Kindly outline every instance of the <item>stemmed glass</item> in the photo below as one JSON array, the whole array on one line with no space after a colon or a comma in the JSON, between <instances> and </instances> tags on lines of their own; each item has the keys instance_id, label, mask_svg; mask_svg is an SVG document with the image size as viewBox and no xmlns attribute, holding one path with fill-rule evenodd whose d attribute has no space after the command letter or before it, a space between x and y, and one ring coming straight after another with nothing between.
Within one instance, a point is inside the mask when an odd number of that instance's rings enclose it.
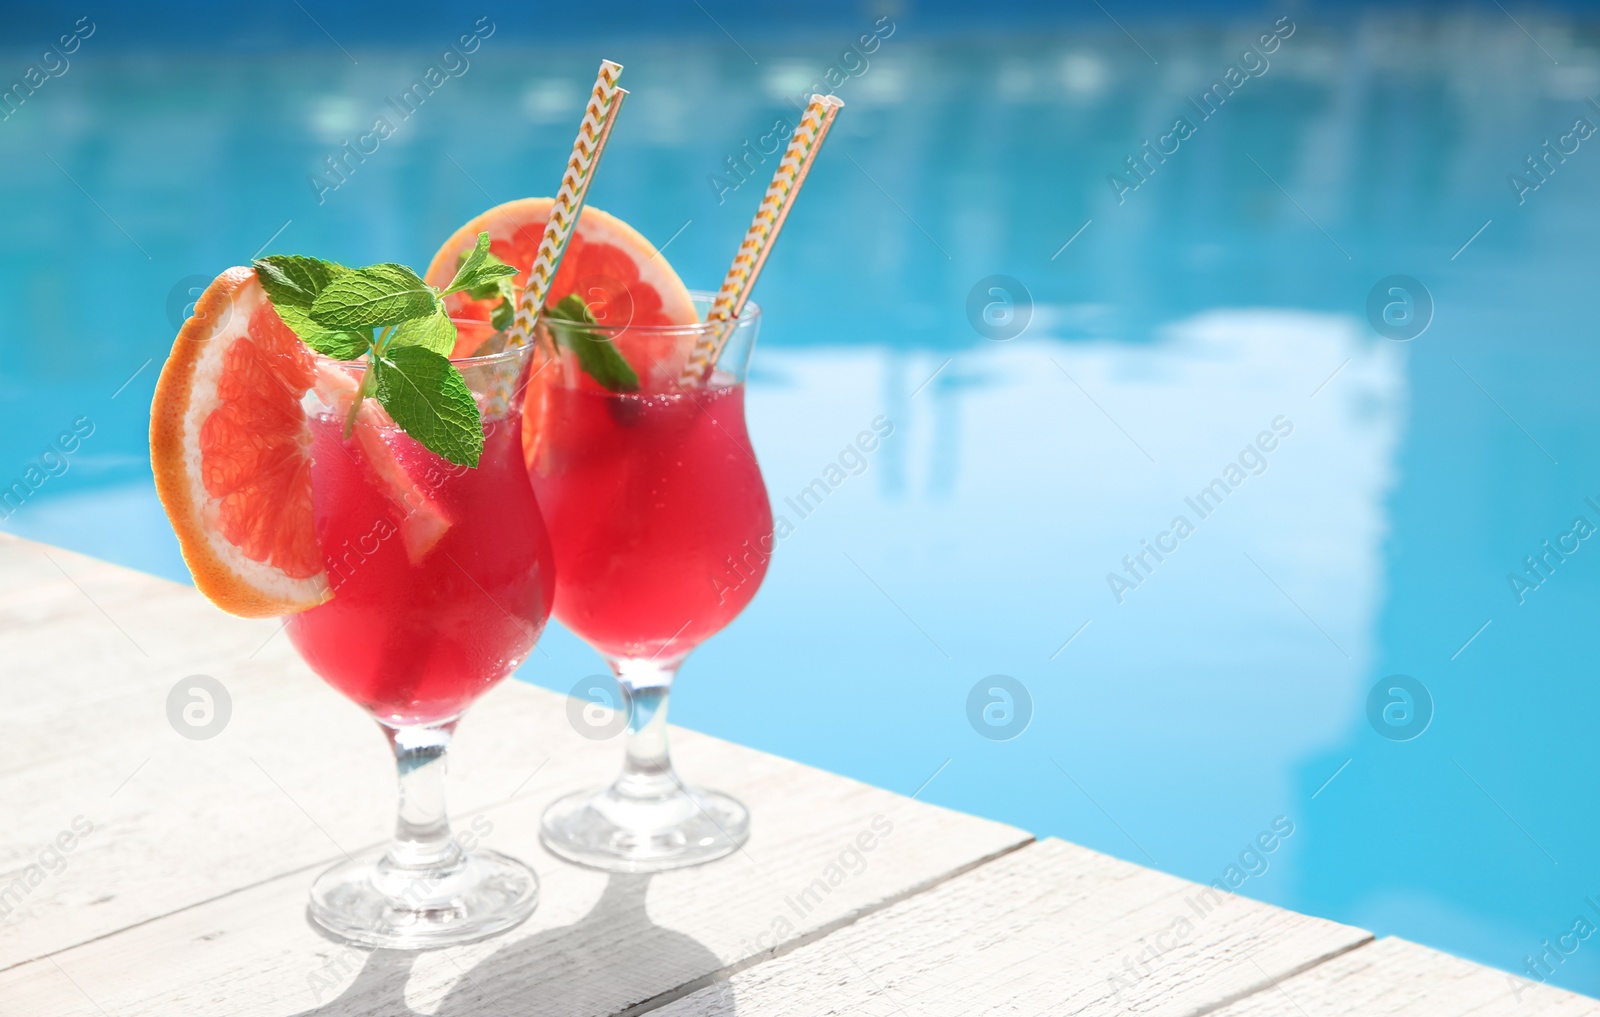
<instances>
[{"instance_id":1,"label":"stemmed glass","mask_svg":"<svg viewBox=\"0 0 1600 1017\"><path fill-rule=\"evenodd\" d=\"M555 617L603 655L622 688L628 711L623 772L609 787L572 794L555 802L542 817L542 840L551 852L572 861L611 871L642 872L664 870L710 861L736 850L748 838L749 814L742 804L725 794L687 787L677 777L669 756L666 723L668 697L675 674L690 651L727 625L753 597L766 571L773 544L772 511L745 425L745 377L760 321L760 309L749 303L737 322L671 326L589 326L628 360L640 379L638 392L609 392L585 373L567 345L540 376L533 403L543 403L542 423L529 470L557 554ZM715 328L730 333L709 381L684 388L677 379L691 347ZM694 294L702 319L714 295Z\"/></svg>"},{"instance_id":2,"label":"stemmed glass","mask_svg":"<svg viewBox=\"0 0 1600 1017\"><path fill-rule=\"evenodd\" d=\"M317 358L317 384L304 398L313 433L312 480L315 526L333 592L332 600L288 619L287 634L312 670L372 715L388 738L398 764L400 801L395 833L387 848L338 864L314 881L309 908L312 919L340 939L375 947L415 950L471 941L514 926L533 912L538 899L538 879L523 863L489 850L466 851L451 831L444 804L445 755L457 722L471 703L514 670L532 650L546 622L554 594L551 546L524 466L519 383L527 378L530 347L454 361L483 413L487 441L476 468L451 465L397 428L370 399L363 403L347 435L346 418L365 366Z\"/></svg>"}]
</instances>

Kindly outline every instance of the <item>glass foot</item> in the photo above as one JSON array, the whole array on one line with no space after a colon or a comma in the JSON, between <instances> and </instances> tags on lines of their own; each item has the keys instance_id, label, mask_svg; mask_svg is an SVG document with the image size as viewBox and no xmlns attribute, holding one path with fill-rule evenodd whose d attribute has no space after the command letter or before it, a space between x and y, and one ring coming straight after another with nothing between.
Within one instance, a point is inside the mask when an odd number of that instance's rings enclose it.
<instances>
[{"instance_id":1,"label":"glass foot","mask_svg":"<svg viewBox=\"0 0 1600 1017\"><path fill-rule=\"evenodd\" d=\"M537 907L539 886L537 875L522 863L500 853L481 849L435 869L401 869L390 862L386 851L376 851L339 864L322 874L313 884L308 912L315 923L338 939L358 945L399 950L429 949L476 941L514 927L526 919Z\"/></svg>"},{"instance_id":2,"label":"glass foot","mask_svg":"<svg viewBox=\"0 0 1600 1017\"><path fill-rule=\"evenodd\" d=\"M680 787L670 794L645 798L620 795L614 786L600 791L588 790L560 798L544 812L540 839L552 853L572 862L612 872L654 872L697 865L726 856L741 847L749 836L749 812L739 801L721 793Z\"/></svg>"}]
</instances>

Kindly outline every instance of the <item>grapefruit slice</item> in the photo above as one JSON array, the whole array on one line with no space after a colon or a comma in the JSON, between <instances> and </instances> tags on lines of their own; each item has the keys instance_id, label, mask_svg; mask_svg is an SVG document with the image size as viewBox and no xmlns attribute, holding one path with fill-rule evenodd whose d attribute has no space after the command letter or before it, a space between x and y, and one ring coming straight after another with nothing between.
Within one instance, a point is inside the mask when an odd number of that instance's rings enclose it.
<instances>
[{"instance_id":1,"label":"grapefruit slice","mask_svg":"<svg viewBox=\"0 0 1600 1017\"><path fill-rule=\"evenodd\" d=\"M248 618L299 613L326 601L331 593L313 523L310 466L311 433L300 401L316 380L312 354L278 317L250 267L232 267L208 285L176 339L157 385L151 412L151 459L156 486L198 589L222 609Z\"/></svg>"},{"instance_id":2,"label":"grapefruit slice","mask_svg":"<svg viewBox=\"0 0 1600 1017\"><path fill-rule=\"evenodd\" d=\"M453 524L452 520L429 494L427 485L415 481L396 455L385 436L385 431L368 419L364 402L354 429L355 435L368 464L378 476L383 489L402 514L400 533L408 559L413 564L419 564L436 546ZM391 424L388 431L395 432L396 428Z\"/></svg>"},{"instance_id":3,"label":"grapefruit slice","mask_svg":"<svg viewBox=\"0 0 1600 1017\"><path fill-rule=\"evenodd\" d=\"M668 263L645 237L622 220L591 205L583 208L547 297L547 307L573 292L581 295L599 323L612 326L693 324L699 320L690 293ZM518 270L513 282L519 295L524 287L554 201L549 197L517 199L487 210L460 227L436 253L425 275L426 281L443 289L450 283L465 254L473 250L480 232L489 232L491 253ZM493 300L474 301L464 292L445 298L451 318L489 321ZM455 356L471 354L458 345Z\"/></svg>"},{"instance_id":4,"label":"grapefruit slice","mask_svg":"<svg viewBox=\"0 0 1600 1017\"><path fill-rule=\"evenodd\" d=\"M600 324L612 326L664 326L693 324L700 321L692 297L674 270L647 239L621 219L587 204L583 209L545 301L550 307L569 294L579 293ZM473 250L480 232L489 232L491 253L518 270L513 282L520 298L555 200L549 197L533 197L511 201L485 211L459 228L435 254L424 278L442 289L450 283L465 254ZM643 380L646 391L670 390L693 340L688 337L625 331L613 334L620 350ZM531 468L537 458L547 381L536 373L527 385L522 424L524 457ZM495 300L475 301L463 292L444 298L451 318L489 322ZM489 328L462 328L454 357L470 355Z\"/></svg>"},{"instance_id":5,"label":"grapefruit slice","mask_svg":"<svg viewBox=\"0 0 1600 1017\"><path fill-rule=\"evenodd\" d=\"M409 561L414 564L421 562L454 523L439 502L430 496L431 485L413 479L384 435L397 431L397 426L376 399L367 398L356 412L352 435L367 466L376 477L378 489L383 491L400 515L399 530ZM360 387L360 379L356 373L336 363L320 359L316 364L315 388L319 399L339 419L345 419Z\"/></svg>"}]
</instances>

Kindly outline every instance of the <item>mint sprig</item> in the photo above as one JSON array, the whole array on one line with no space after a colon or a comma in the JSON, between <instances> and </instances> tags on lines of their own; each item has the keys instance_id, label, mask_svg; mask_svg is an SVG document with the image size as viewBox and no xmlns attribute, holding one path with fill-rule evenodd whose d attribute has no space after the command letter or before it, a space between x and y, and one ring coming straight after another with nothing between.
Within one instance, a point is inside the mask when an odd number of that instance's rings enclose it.
<instances>
[{"instance_id":1,"label":"mint sprig","mask_svg":"<svg viewBox=\"0 0 1600 1017\"><path fill-rule=\"evenodd\" d=\"M491 253L487 253L484 258L483 267L476 272L477 280L461 289L475 301L497 300L491 311L491 325L498 332L506 331L513 323L518 296L514 279L516 269L508 265ZM490 268L499 269L491 274Z\"/></svg>"},{"instance_id":2,"label":"mint sprig","mask_svg":"<svg viewBox=\"0 0 1600 1017\"><path fill-rule=\"evenodd\" d=\"M433 313L439 302L439 295L411 269L402 265L386 263L337 273L317 295L310 309L311 320L327 328L354 329L391 325Z\"/></svg>"},{"instance_id":3,"label":"mint sprig","mask_svg":"<svg viewBox=\"0 0 1600 1017\"><path fill-rule=\"evenodd\" d=\"M373 357L371 370L376 380L376 397L399 426L421 444L459 465L477 466L485 441L479 409L459 371L443 355L421 346L400 346ZM457 454L448 454L440 449L447 449Z\"/></svg>"},{"instance_id":4,"label":"mint sprig","mask_svg":"<svg viewBox=\"0 0 1600 1017\"><path fill-rule=\"evenodd\" d=\"M339 264L298 256L281 256L258 260L255 264L258 278L280 316L299 337L320 354L344 360L355 359L364 353L370 340L359 332L330 329L311 319L311 309L317 296L339 275L350 271Z\"/></svg>"},{"instance_id":5,"label":"mint sprig","mask_svg":"<svg viewBox=\"0 0 1600 1017\"><path fill-rule=\"evenodd\" d=\"M580 326L598 323L580 296L570 293L551 307L547 307L543 316L555 341L576 353L579 368L610 392L637 392L640 387L638 375L608 337Z\"/></svg>"},{"instance_id":6,"label":"mint sprig","mask_svg":"<svg viewBox=\"0 0 1600 1017\"><path fill-rule=\"evenodd\" d=\"M448 359L457 341L457 330L441 305L427 316L402 321L393 329L388 346L393 347L415 346L426 349Z\"/></svg>"},{"instance_id":7,"label":"mint sprig","mask_svg":"<svg viewBox=\"0 0 1600 1017\"><path fill-rule=\"evenodd\" d=\"M465 291L474 299L485 299L498 293L507 297L513 296L510 277L516 275L516 269L492 254L489 249L489 235L481 231L474 250L465 255L453 281L443 292L444 296Z\"/></svg>"},{"instance_id":8,"label":"mint sprig","mask_svg":"<svg viewBox=\"0 0 1600 1017\"><path fill-rule=\"evenodd\" d=\"M410 268L390 262L356 269L304 256L272 256L254 261L257 276L280 318L304 343L323 355L346 361L366 357L368 369L347 419L347 434L363 398L373 395L401 429L429 450L456 465L477 466L485 443L481 413L462 375L448 359L458 339L442 297L458 292L493 294L510 293L509 279L516 271L489 253L489 234L481 232L474 250L467 255L451 284L442 290L429 285Z\"/></svg>"}]
</instances>

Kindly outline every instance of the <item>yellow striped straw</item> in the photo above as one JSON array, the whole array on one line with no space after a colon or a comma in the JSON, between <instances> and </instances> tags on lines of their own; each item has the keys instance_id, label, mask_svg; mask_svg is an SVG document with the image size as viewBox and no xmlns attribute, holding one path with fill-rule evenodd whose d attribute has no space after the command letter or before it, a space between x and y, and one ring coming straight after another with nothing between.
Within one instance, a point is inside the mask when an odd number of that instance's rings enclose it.
<instances>
[{"instance_id":1,"label":"yellow striped straw","mask_svg":"<svg viewBox=\"0 0 1600 1017\"><path fill-rule=\"evenodd\" d=\"M581 213L587 191L627 92L615 84L623 66L605 59L601 64L560 188L555 199L508 337L508 346L521 346L529 341L569 240Z\"/></svg>"},{"instance_id":2,"label":"yellow striped straw","mask_svg":"<svg viewBox=\"0 0 1600 1017\"><path fill-rule=\"evenodd\" d=\"M735 322L748 299L761 270L843 102L835 96L813 94L806 109L707 316L707 321ZM679 377L680 385L696 384L707 379L733 331L731 327L710 330L698 340Z\"/></svg>"}]
</instances>

